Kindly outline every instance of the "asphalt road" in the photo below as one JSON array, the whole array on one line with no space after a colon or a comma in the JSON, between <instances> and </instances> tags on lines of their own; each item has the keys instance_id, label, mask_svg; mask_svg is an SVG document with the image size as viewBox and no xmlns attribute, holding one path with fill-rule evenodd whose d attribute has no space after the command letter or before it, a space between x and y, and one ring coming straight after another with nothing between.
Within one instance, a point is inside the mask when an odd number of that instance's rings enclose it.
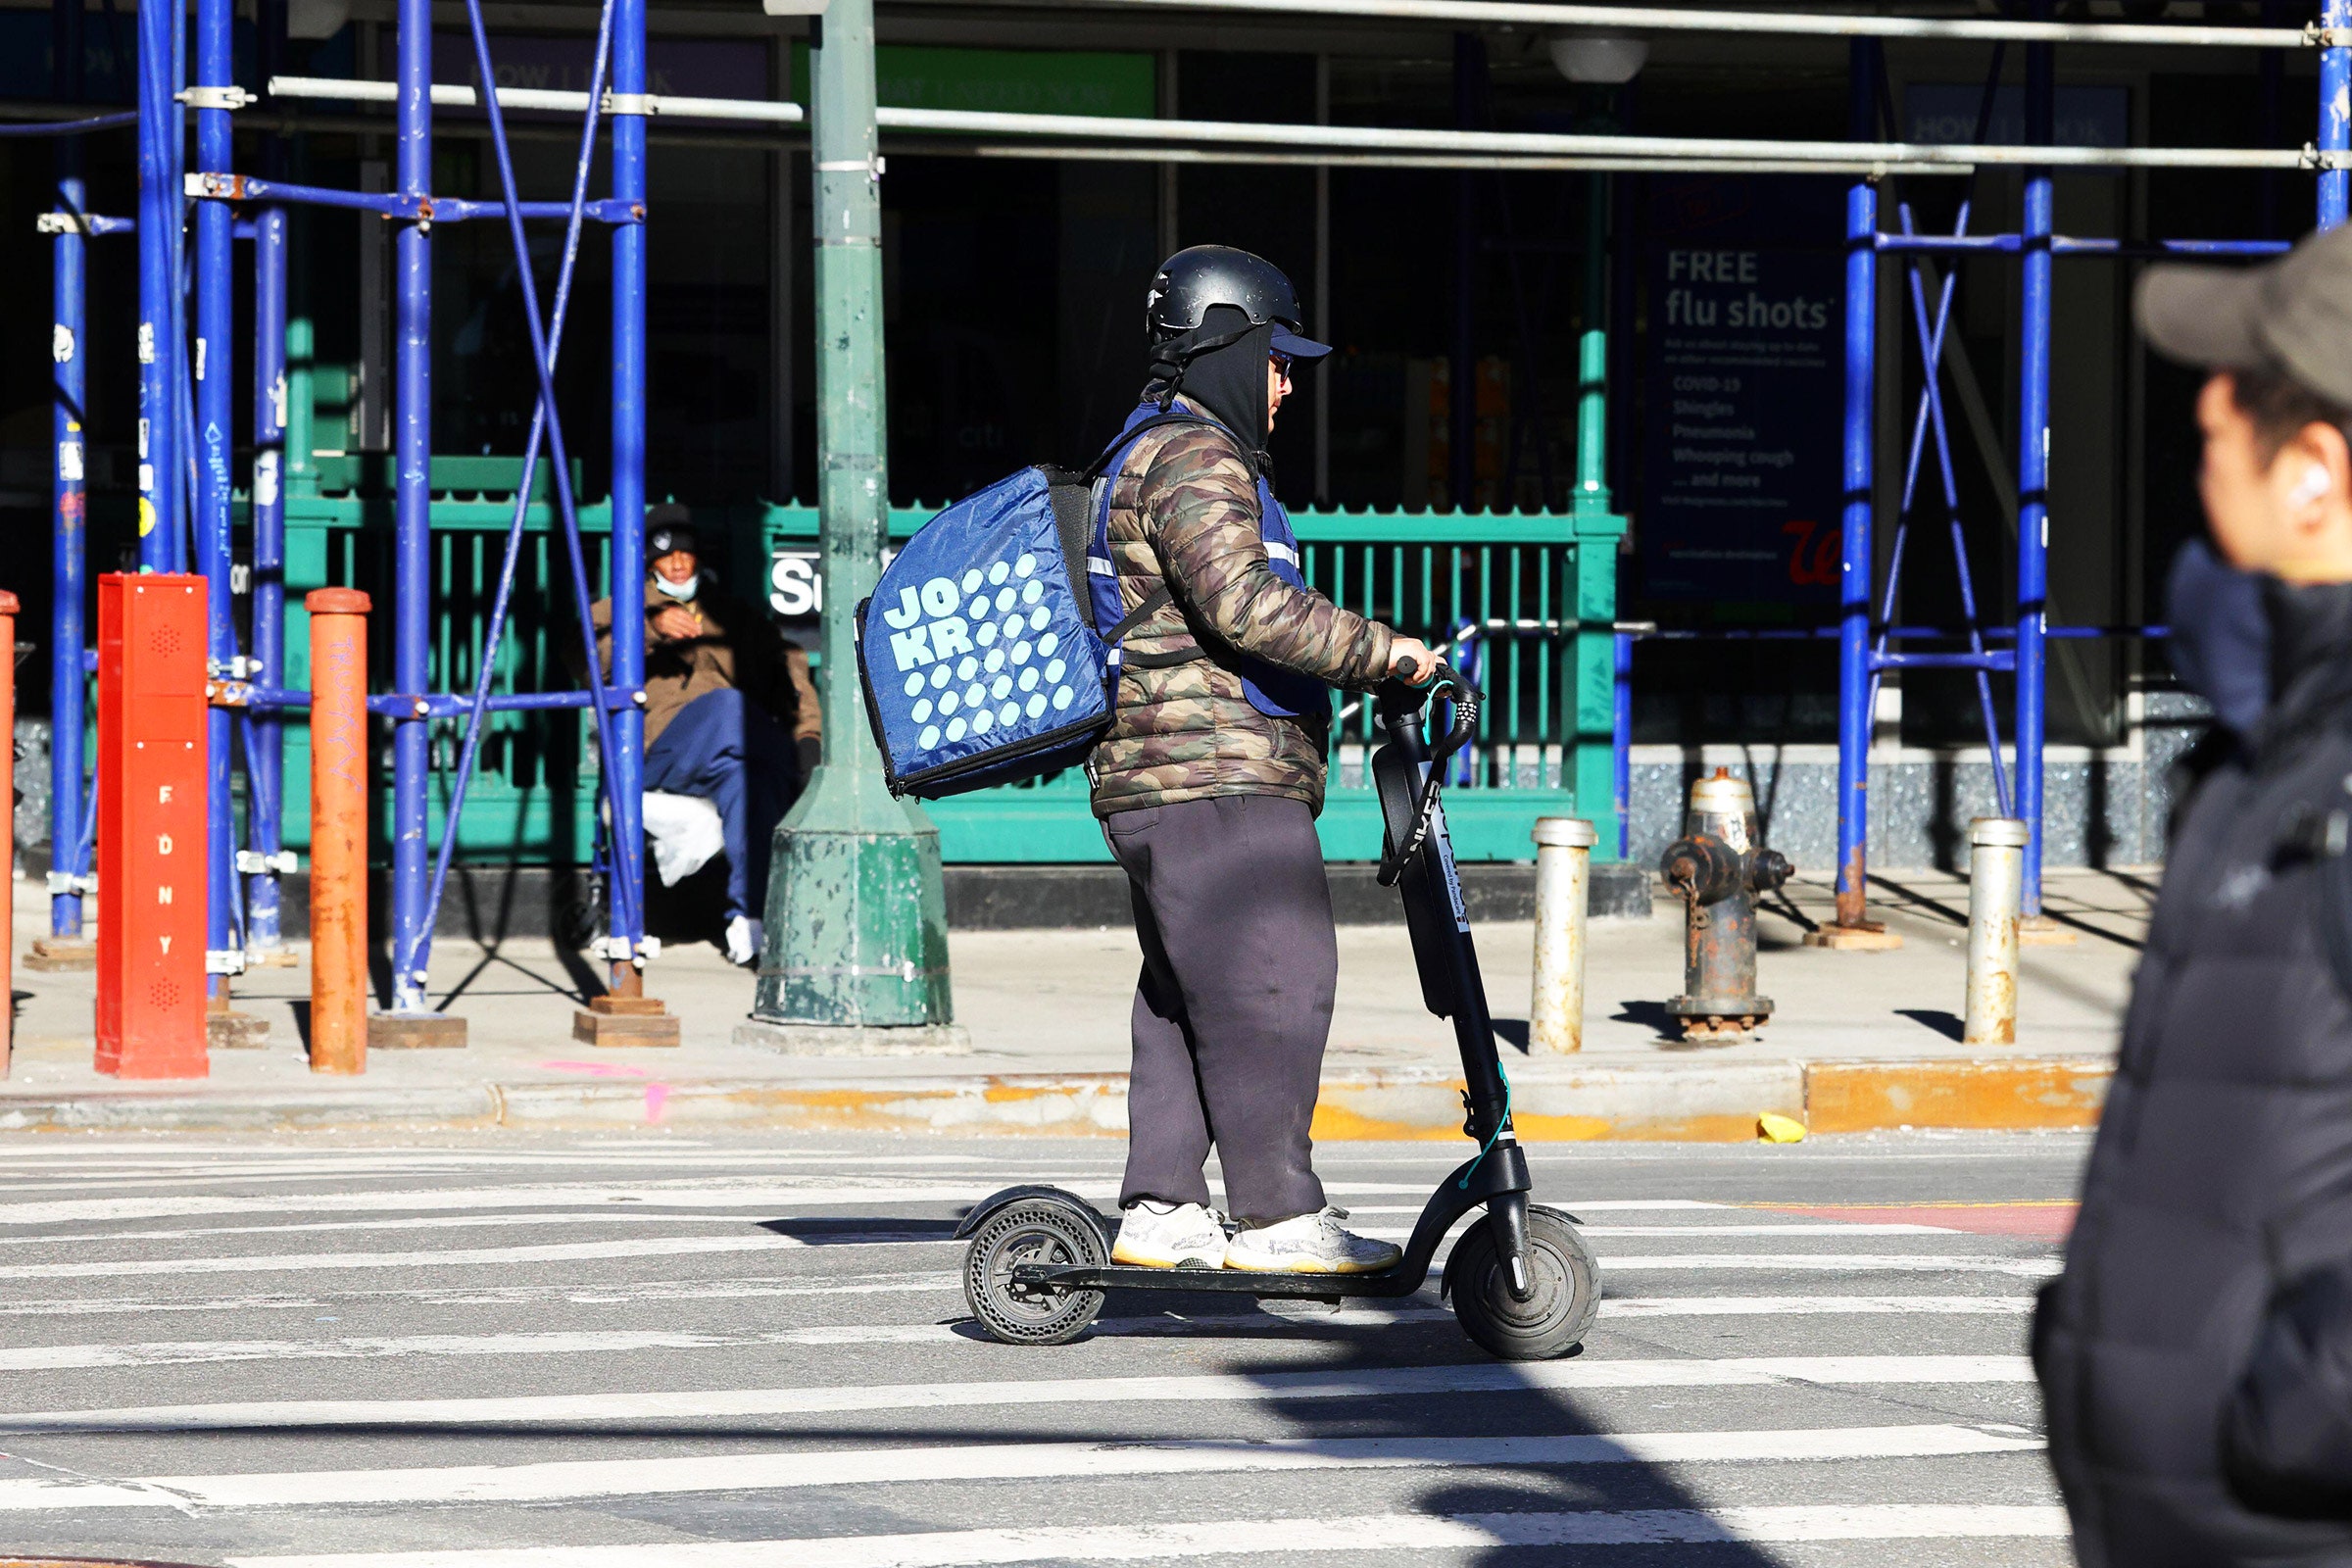
<instances>
[{"instance_id":1,"label":"asphalt road","mask_svg":"<svg viewBox=\"0 0 2352 1568\"><path fill-rule=\"evenodd\" d=\"M2052 1272L2085 1143L2073 1136L1906 1136L1780 1147L1543 1146L1533 1151L1540 1199L1577 1212L1602 1264L1603 1313L1578 1357L1502 1367L1466 1342L1436 1296L1300 1320L1203 1296L1113 1295L1093 1336L1061 1348L1010 1348L975 1337L957 1287L954 1217L998 1187L1052 1179L1108 1204L1122 1149L1112 1140L680 1139L393 1142L0 1139L0 1550L281 1568L860 1568L1128 1561L1355 1564L2034 1565L2070 1562L2023 1351L2032 1290ZM1353 1144L1322 1152L1325 1179L1365 1228L1401 1235L1456 1148Z\"/></svg>"}]
</instances>

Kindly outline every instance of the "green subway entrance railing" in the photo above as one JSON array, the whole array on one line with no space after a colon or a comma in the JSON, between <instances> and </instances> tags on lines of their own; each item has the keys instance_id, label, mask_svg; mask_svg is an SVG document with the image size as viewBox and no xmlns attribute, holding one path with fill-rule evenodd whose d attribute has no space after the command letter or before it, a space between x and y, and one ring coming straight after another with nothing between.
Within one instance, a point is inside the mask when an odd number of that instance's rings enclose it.
<instances>
[{"instance_id":1,"label":"green subway entrance railing","mask_svg":"<svg viewBox=\"0 0 2352 1568\"><path fill-rule=\"evenodd\" d=\"M1479 735L1457 767L1446 806L1457 855L1464 861L1532 859L1531 823L1544 813L1604 817L1610 809L1615 559L1623 519L1603 514L1512 514L1301 512L1293 515L1307 580L1340 603L1452 651L1487 695ZM459 833L459 855L469 862L583 863L593 844L597 780L592 732L577 711L494 713ZM434 460L434 690L471 687L517 477L514 458ZM929 806L950 863L1107 861L1082 775L1073 770L1042 780L960 796ZM312 587L346 584L381 594L389 587L390 488L356 461L321 454L318 483L288 486L287 604ZM525 548L493 690L530 691L569 686L573 636L551 507L539 502L526 518ZM818 533L814 507L748 505L694 509L704 538L726 541L717 565L730 592L747 600L766 590L776 556L814 551ZM1333 729L1331 784L1319 830L1334 860L1376 860L1381 829L1364 762L1373 739L1370 706L1344 695ZM308 808L308 738L299 722L288 725L285 776L287 842L303 847ZM307 631L298 608L289 611L287 685L307 686ZM601 505L580 509L602 593L609 514ZM445 780L454 761L463 720L435 723L434 774ZM936 508L893 509L891 537L906 538ZM370 652L380 691L389 647ZM428 832L440 833L440 799Z\"/></svg>"}]
</instances>

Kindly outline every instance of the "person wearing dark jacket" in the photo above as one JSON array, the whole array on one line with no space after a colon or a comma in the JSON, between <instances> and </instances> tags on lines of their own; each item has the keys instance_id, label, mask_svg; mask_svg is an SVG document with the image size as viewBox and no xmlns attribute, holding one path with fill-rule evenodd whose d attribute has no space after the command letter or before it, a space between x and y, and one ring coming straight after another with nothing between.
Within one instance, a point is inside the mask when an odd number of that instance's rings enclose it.
<instances>
[{"instance_id":1,"label":"person wearing dark jacket","mask_svg":"<svg viewBox=\"0 0 2352 1568\"><path fill-rule=\"evenodd\" d=\"M770 836L821 755L818 703L807 654L779 633L764 612L720 594L697 554L697 540L681 505L653 508L648 516L643 788L709 800L719 813L727 866L725 943L730 959L741 965L758 959ZM592 606L600 661L608 679L612 668L610 599Z\"/></svg>"},{"instance_id":2,"label":"person wearing dark jacket","mask_svg":"<svg viewBox=\"0 0 2352 1568\"><path fill-rule=\"evenodd\" d=\"M2216 555L2255 580L2265 625L2250 635L2231 576L2176 585L2174 612L2188 627L2186 667L2223 714L2185 760L2168 860L2062 1275L2042 1291L2032 1347L2046 1404L2050 1454L2086 1568L2352 1564L2352 228L2310 237L2278 262L2245 271L2153 267L2139 286L2137 318L2155 349L2212 371L2196 405L2204 442L2200 489Z\"/></svg>"}]
</instances>

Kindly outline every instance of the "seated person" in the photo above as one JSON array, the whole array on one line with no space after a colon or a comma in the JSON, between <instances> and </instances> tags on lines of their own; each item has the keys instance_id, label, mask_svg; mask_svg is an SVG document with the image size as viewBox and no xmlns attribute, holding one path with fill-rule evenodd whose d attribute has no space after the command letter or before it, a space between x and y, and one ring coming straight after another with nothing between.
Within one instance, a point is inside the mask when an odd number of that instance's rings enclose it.
<instances>
[{"instance_id":1,"label":"seated person","mask_svg":"<svg viewBox=\"0 0 2352 1568\"><path fill-rule=\"evenodd\" d=\"M818 700L805 650L783 637L762 608L722 595L699 561L696 537L683 506L665 505L648 511L643 789L708 799L720 814L727 862L726 948L732 961L748 965L758 960L772 831L821 756ZM601 666L610 680L612 601L605 598L592 608Z\"/></svg>"}]
</instances>

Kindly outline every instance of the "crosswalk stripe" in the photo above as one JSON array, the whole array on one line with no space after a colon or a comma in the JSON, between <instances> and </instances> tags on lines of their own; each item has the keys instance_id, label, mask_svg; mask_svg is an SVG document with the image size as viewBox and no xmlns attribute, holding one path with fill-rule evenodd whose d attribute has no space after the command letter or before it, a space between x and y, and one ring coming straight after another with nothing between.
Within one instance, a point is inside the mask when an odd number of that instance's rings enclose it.
<instances>
[{"instance_id":1,"label":"crosswalk stripe","mask_svg":"<svg viewBox=\"0 0 2352 1568\"><path fill-rule=\"evenodd\" d=\"M47 1232L35 1235L0 1236L0 1248L16 1250L123 1244L238 1235L296 1235L460 1229L526 1229L536 1227L669 1223L679 1225L737 1225L759 1223L767 1215L734 1213L689 1213L609 1207L583 1211L527 1211L231 1226L200 1226L160 1230L78 1232ZM1587 1238L1609 1239L1786 1236L1931 1236L1946 1238L1963 1233L1944 1227L1899 1223L1789 1223L1774 1225L1580 1226ZM1411 1230L1358 1226L1360 1234L1404 1238ZM1386 1212L1421 1212L1418 1208Z\"/></svg>"},{"instance_id":2,"label":"crosswalk stripe","mask_svg":"<svg viewBox=\"0 0 2352 1568\"><path fill-rule=\"evenodd\" d=\"M1842 1385L2024 1383L2034 1377L2027 1357L2016 1355L1889 1355L1690 1359L1591 1358L1508 1366L1487 1363L1332 1373L1214 1374L716 1391L711 1392L410 1400L264 1401L178 1407L178 1413L128 1412L133 1419L241 1425L347 1424L364 1421L536 1420L817 1413L847 1410L988 1406L1001 1404L1368 1398L1422 1395L1630 1388L1762 1386L1787 1381ZM738 1335L662 1332L601 1334L555 1331L535 1334L342 1339L315 1343L260 1341L40 1348L0 1351L0 1371L393 1355L600 1354L785 1343L785 1331ZM57 1424L49 1417L0 1417L0 1430Z\"/></svg>"},{"instance_id":3,"label":"crosswalk stripe","mask_svg":"<svg viewBox=\"0 0 2352 1568\"><path fill-rule=\"evenodd\" d=\"M0 1186L0 1226L33 1226L292 1212L421 1212L639 1203L659 1208L790 1208L814 1205L942 1203L967 1205L989 1195L995 1174L958 1180L951 1171L923 1171L921 1185L848 1184L833 1176L679 1178L671 1181L604 1183L521 1183L506 1186L242 1194L160 1193L16 1202L3 1200L25 1188ZM1790 1233L1935 1234L1939 1227L1826 1223L1791 1220L1724 1230L1720 1234ZM1731 1205L1673 1200L1603 1200L1567 1205L1580 1212L1717 1210ZM1118 1184L1096 1174L1047 1173L1040 1176L1100 1203L1116 1199ZM1418 1183L1334 1183L1326 1190L1338 1197L1426 1195L1428 1187ZM1359 1209L1367 1213L1419 1213L1418 1203ZM70 1190L86 1193L94 1176L72 1183ZM332 1173L305 1173L300 1180L318 1180ZM388 1170L387 1175L431 1174ZM218 1176L190 1180L217 1183Z\"/></svg>"},{"instance_id":4,"label":"crosswalk stripe","mask_svg":"<svg viewBox=\"0 0 2352 1568\"><path fill-rule=\"evenodd\" d=\"M1805 1462L2038 1451L2042 1440L2018 1429L1935 1424L1908 1426L1460 1438L1344 1438L1119 1443L1003 1444L688 1455L670 1457L372 1470L337 1470L164 1477L115 1481L0 1479L0 1511L141 1507L269 1508L356 1504L492 1503L920 1482L1328 1470L1737 1462Z\"/></svg>"},{"instance_id":5,"label":"crosswalk stripe","mask_svg":"<svg viewBox=\"0 0 2352 1568\"><path fill-rule=\"evenodd\" d=\"M169 1274L244 1273L481 1266L858 1246L943 1247L963 1245L938 1233L875 1230L804 1237L764 1232L757 1236L667 1237L432 1250L235 1255L0 1264L0 1279L112 1278ZM2000 1256L1996 1254L1736 1253L1649 1254L1603 1250L1602 1259L1609 1271L1703 1271L1747 1270L1867 1272L1988 1273L2027 1277L2053 1277L2062 1266L2056 1258ZM1364 1234L1401 1239L1410 1232L1372 1229Z\"/></svg>"},{"instance_id":6,"label":"crosswalk stripe","mask_svg":"<svg viewBox=\"0 0 2352 1568\"><path fill-rule=\"evenodd\" d=\"M1598 1314L1602 1317L1847 1315L2015 1315L2029 1313L2035 1307L2033 1297L1960 1296L1776 1296L1772 1297L1679 1297L1603 1298Z\"/></svg>"},{"instance_id":7,"label":"crosswalk stripe","mask_svg":"<svg viewBox=\"0 0 2352 1568\"><path fill-rule=\"evenodd\" d=\"M811 1245L798 1238L764 1234L755 1237L682 1237L421 1251L268 1254L0 1265L0 1279L91 1278L210 1273L241 1273L473 1266L786 1250Z\"/></svg>"},{"instance_id":8,"label":"crosswalk stripe","mask_svg":"<svg viewBox=\"0 0 2352 1568\"><path fill-rule=\"evenodd\" d=\"M768 1180L756 1183L727 1178L709 1182L623 1184L522 1184L495 1187L217 1195L195 1194L53 1200L0 1204L0 1225L47 1225L237 1214L282 1214L290 1212L419 1212L554 1207L568 1204L639 1203L669 1208L799 1208L852 1204L958 1203L983 1196L965 1183L923 1185L796 1185ZM1115 1183L1079 1183L1071 1189L1089 1198L1115 1197Z\"/></svg>"},{"instance_id":9,"label":"crosswalk stripe","mask_svg":"<svg viewBox=\"0 0 2352 1568\"><path fill-rule=\"evenodd\" d=\"M1759 1270L1864 1272L1992 1273L2034 1278L2054 1277L2063 1268L2061 1260L2050 1256L2020 1257L1985 1254L1885 1254L1794 1253L1654 1254L1607 1252L1602 1258L1606 1269L1614 1274L1631 1271L1737 1271Z\"/></svg>"},{"instance_id":10,"label":"crosswalk stripe","mask_svg":"<svg viewBox=\"0 0 2352 1568\"><path fill-rule=\"evenodd\" d=\"M1730 1543L1788 1544L1854 1541L2053 1539L2067 1534L2066 1512L2055 1505L1972 1505L1877 1503L1639 1510L1375 1515L945 1531L896 1535L735 1542L662 1542L657 1545L475 1548L374 1553L231 1556L229 1568L639 1568L656 1559L672 1568L936 1568L1054 1561L1116 1562L1276 1553Z\"/></svg>"},{"instance_id":11,"label":"crosswalk stripe","mask_svg":"<svg viewBox=\"0 0 2352 1568\"><path fill-rule=\"evenodd\" d=\"M658 1301L906 1295L960 1292L961 1274L950 1271L859 1277L815 1283L790 1277L426 1288L307 1294L272 1293L204 1298L108 1297L0 1301L0 1316L84 1316L292 1310L356 1300L452 1306L549 1303L607 1305ZM2005 1296L1699 1296L1604 1298L1600 1316L1976 1315L2017 1315L2033 1310L2033 1298ZM1362 1324L1363 1307L1350 1308L1343 1321Z\"/></svg>"}]
</instances>

